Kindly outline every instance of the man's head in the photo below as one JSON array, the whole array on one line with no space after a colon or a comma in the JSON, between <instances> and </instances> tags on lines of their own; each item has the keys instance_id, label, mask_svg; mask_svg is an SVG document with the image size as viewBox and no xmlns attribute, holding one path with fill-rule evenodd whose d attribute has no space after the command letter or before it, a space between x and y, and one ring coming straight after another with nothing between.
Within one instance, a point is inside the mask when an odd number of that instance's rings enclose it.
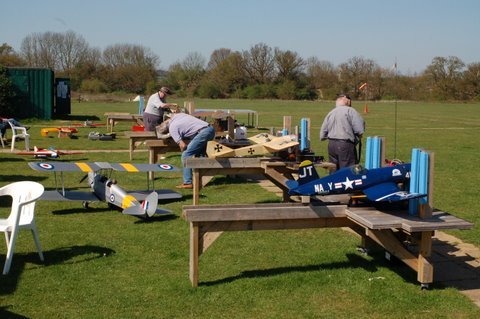
<instances>
[{"instance_id":1,"label":"man's head","mask_svg":"<svg viewBox=\"0 0 480 319\"><path fill-rule=\"evenodd\" d=\"M337 95L336 104L339 105L344 105L351 106L351 97L347 94L339 94Z\"/></svg>"},{"instance_id":2,"label":"man's head","mask_svg":"<svg viewBox=\"0 0 480 319\"><path fill-rule=\"evenodd\" d=\"M159 92L164 94L165 95L172 95L173 93L169 88L164 86L165 87L161 87L159 90Z\"/></svg>"}]
</instances>

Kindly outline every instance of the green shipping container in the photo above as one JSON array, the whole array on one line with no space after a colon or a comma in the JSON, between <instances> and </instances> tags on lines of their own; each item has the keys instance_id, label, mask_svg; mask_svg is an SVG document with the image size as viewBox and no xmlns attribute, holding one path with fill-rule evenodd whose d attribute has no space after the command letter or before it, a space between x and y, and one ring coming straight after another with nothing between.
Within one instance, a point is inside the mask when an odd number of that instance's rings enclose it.
<instances>
[{"instance_id":1,"label":"green shipping container","mask_svg":"<svg viewBox=\"0 0 480 319\"><path fill-rule=\"evenodd\" d=\"M31 68L7 68L7 73L15 87L17 98L14 117L17 118L36 118L48 120L52 119L52 115L54 104L54 73L51 69Z\"/></svg>"}]
</instances>

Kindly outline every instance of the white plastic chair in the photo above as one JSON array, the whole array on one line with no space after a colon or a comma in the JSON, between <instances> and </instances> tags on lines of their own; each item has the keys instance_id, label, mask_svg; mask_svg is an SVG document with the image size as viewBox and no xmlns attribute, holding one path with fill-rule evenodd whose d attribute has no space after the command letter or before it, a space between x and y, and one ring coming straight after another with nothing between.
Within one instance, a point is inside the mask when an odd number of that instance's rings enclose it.
<instances>
[{"instance_id":1,"label":"white plastic chair","mask_svg":"<svg viewBox=\"0 0 480 319\"><path fill-rule=\"evenodd\" d=\"M6 260L3 271L3 275L8 274L12 262L15 243L20 229L30 229L32 233L39 256L41 261L45 261L40 244L34 217L35 204L37 199L43 194L44 190L43 185L36 182L28 181L21 181L9 184L0 188L0 196L11 196L12 200L11 211L9 217L5 219L0 219L0 231L5 233L7 248Z\"/></svg>"},{"instance_id":2,"label":"white plastic chair","mask_svg":"<svg viewBox=\"0 0 480 319\"><path fill-rule=\"evenodd\" d=\"M4 140L3 140L5 136L0 132L0 141L3 149L4 148L5 148Z\"/></svg>"},{"instance_id":3,"label":"white plastic chair","mask_svg":"<svg viewBox=\"0 0 480 319\"><path fill-rule=\"evenodd\" d=\"M25 148L28 152L29 150L29 136L31 136L27 133L27 129L25 127L15 126L9 121L8 122L12 130L11 147L11 151L13 152L15 148L15 142L17 138L19 138L17 139L23 138L25 142Z\"/></svg>"}]
</instances>

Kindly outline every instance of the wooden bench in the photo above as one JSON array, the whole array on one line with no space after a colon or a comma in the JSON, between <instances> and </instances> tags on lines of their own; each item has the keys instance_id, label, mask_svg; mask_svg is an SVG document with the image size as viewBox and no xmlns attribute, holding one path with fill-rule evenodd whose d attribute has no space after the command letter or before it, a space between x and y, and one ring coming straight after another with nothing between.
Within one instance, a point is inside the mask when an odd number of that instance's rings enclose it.
<instances>
[{"instance_id":1,"label":"wooden bench","mask_svg":"<svg viewBox=\"0 0 480 319\"><path fill-rule=\"evenodd\" d=\"M204 183L202 182L204 177L219 175L262 175L282 190L284 201L289 201L288 188L285 183L289 179L293 179L292 174L297 173L298 169L294 167L290 167L283 161L269 157L241 157L239 158L187 158L185 165L188 168L192 168L193 174L193 205L199 204L199 193L201 188ZM331 168L332 163L322 163L315 166L327 169Z\"/></svg>"},{"instance_id":2,"label":"wooden bench","mask_svg":"<svg viewBox=\"0 0 480 319\"><path fill-rule=\"evenodd\" d=\"M170 138L164 139L146 140L145 145L147 146L149 155L148 154L149 163L154 164L158 162L168 151L173 152L179 152L180 150L178 145ZM154 178L154 172L150 172L149 177L152 181Z\"/></svg>"},{"instance_id":3,"label":"wooden bench","mask_svg":"<svg viewBox=\"0 0 480 319\"><path fill-rule=\"evenodd\" d=\"M342 205L319 206L288 203L274 204L230 205L217 205L183 206L183 217L190 223L190 258L189 275L193 287L198 287L199 271L199 256L225 231L293 229L336 227L349 227L362 237L362 245L367 246L376 243L404 262L417 273L417 279L421 284L423 289L433 282L433 266L430 258L432 247L432 237L436 229L467 229L472 228L473 224L444 212L434 211L431 217L425 218L410 216L405 212L380 211L373 208L354 208ZM418 244L419 249L418 254L414 254L405 247L399 233L409 237Z\"/></svg>"},{"instance_id":4,"label":"wooden bench","mask_svg":"<svg viewBox=\"0 0 480 319\"><path fill-rule=\"evenodd\" d=\"M152 140L157 138L156 132L150 131L127 131L124 133L127 138L129 138L129 152L130 160L134 159L133 158L133 153L136 147L136 146L139 142L143 142L147 140Z\"/></svg>"},{"instance_id":5,"label":"wooden bench","mask_svg":"<svg viewBox=\"0 0 480 319\"><path fill-rule=\"evenodd\" d=\"M116 112L107 112L103 114L107 117L106 121L107 131L110 125L110 132L112 132L116 122L122 121L133 122L137 124L138 125L142 125L143 127L143 115L139 114L135 114Z\"/></svg>"}]
</instances>

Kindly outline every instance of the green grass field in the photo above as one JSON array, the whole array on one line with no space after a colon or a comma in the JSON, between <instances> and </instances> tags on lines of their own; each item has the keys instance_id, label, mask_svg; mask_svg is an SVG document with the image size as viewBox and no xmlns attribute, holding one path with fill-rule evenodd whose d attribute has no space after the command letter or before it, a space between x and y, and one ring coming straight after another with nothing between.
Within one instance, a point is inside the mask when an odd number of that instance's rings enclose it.
<instances>
[{"instance_id":1,"label":"green grass field","mask_svg":"<svg viewBox=\"0 0 480 319\"><path fill-rule=\"evenodd\" d=\"M387 262L381 253L366 257L355 250L360 241L357 236L339 229L328 229L224 233L200 259L200 287L192 289L188 276L189 226L181 216L181 206L191 204L191 191L183 189L184 199L160 204L176 213L146 222L110 209L103 203L93 204L89 211L76 202L37 202L37 223L46 261L40 264L30 233L22 231L17 242L12 267L9 276L0 276L0 318L324 318L476 318L480 317L480 309L455 289L433 284L429 291L421 291L414 272L402 264ZM398 158L409 162L412 147L422 147L435 153L434 206L449 212L476 224L472 230L448 232L468 242L480 247L477 183L480 179L479 161L480 104L368 103L369 114L363 114L364 103L356 102L353 106L364 115L367 125L366 136L385 135L387 142L387 158ZM77 139L42 138L40 128L63 126L88 120L105 123L104 112L138 112L138 103L113 103L73 102L71 116L51 121L25 120L30 127L31 145L72 150L125 150L125 152L92 152L61 158L67 161L129 161L127 140L121 137L121 131L130 129L131 123L121 123L115 128L120 137L114 141L89 141L86 137L93 129L81 128ZM311 119L311 146L316 154L326 156L326 143L318 141L318 131L325 115L334 103L316 102L227 100L195 100L196 108L231 109L252 109L258 111L260 127L268 131L271 127L281 129L284 115L290 115L295 126L304 116ZM201 191L200 203L208 204L279 202L280 198L251 182L219 176ZM49 187L54 187L53 176L31 170L27 165L31 158L4 152L0 154L0 186L19 180L35 180ZM119 183L129 189L146 188L146 176L142 174L115 173ZM181 173L156 174L155 188L172 188L181 182ZM66 175L66 185L88 191L87 184L79 184L82 174ZM169 153L165 162L180 166L180 153ZM135 152L134 162L147 162L147 152ZM0 215L5 218L9 208L4 199L0 204ZM2 245L0 256L2 268L6 249ZM105 127L98 127L98 131L105 132ZM183 105L183 100L172 101ZM248 129L251 134L258 130ZM395 133L395 112L397 120Z\"/></svg>"}]
</instances>

